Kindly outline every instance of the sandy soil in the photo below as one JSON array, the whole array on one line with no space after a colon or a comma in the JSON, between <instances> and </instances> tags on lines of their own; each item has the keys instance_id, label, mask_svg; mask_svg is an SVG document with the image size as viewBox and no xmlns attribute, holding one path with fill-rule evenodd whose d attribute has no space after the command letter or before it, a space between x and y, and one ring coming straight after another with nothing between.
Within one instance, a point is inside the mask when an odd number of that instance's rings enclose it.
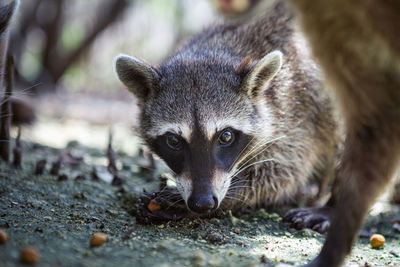
<instances>
[{"instance_id":1,"label":"sandy soil","mask_svg":"<svg viewBox=\"0 0 400 267\"><path fill-rule=\"evenodd\" d=\"M104 151L84 147L72 142L68 148L60 150L25 142L23 169L19 169L0 162L0 228L7 232L10 241L0 246L0 266L20 266L19 253L21 249L28 246L36 248L40 253L40 262L37 266L254 266L260 264L275 265L282 262L293 264L305 263L315 256L323 242L325 236L309 230L298 231L290 228L288 224L283 222L279 214L262 210L244 212L232 215L228 213L222 214L219 218L188 220L167 223L160 225L139 225L131 214L136 200L144 188L150 191L157 189L157 175L146 170L147 160L140 156L131 157L122 152L118 154L119 175L127 182L121 186L111 186L111 178L106 169L107 162ZM390 221L400 215L399 207L383 203L384 208L370 216L364 230L366 236L359 239L351 256L346 263L347 266L374 266L400 266L400 225ZM69 163L64 163L59 173L68 175L68 180L59 181L58 176L49 174L50 165L56 161L61 152L70 156ZM382 233L386 238L386 245L380 249L372 249L369 244L368 233ZM108 240L103 246L94 248L89 246L90 236L97 231L107 234ZM34 175L35 165L39 159L47 159L47 166L43 175ZM92 180L93 167L101 180ZM86 179L74 179L81 174Z\"/></svg>"}]
</instances>

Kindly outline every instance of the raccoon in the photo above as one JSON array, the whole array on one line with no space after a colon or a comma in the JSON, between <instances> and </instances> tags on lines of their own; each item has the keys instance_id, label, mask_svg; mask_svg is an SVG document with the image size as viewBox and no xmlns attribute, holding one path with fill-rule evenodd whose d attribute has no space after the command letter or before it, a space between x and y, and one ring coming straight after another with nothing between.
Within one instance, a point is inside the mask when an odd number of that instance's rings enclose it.
<instances>
[{"instance_id":1,"label":"raccoon","mask_svg":"<svg viewBox=\"0 0 400 267\"><path fill-rule=\"evenodd\" d=\"M369 0L365 1L351 0L329 0L325 1L293 0L291 3L299 16L299 20L311 44L314 54L320 63L327 77L328 84L334 89L345 121L346 137L341 163L336 174L337 186L335 194L336 198L330 228L324 245L319 255L309 266L340 266L344 261L346 255L350 253L355 238L370 207L389 182L399 165L400 155L400 13L400 3L396 1Z\"/></svg>"},{"instance_id":2,"label":"raccoon","mask_svg":"<svg viewBox=\"0 0 400 267\"><path fill-rule=\"evenodd\" d=\"M311 58L305 41L293 22L293 16L282 1L277 1L270 10L246 23L227 23L204 30L157 67L126 55L117 56L115 63L116 73L122 82L138 99L140 114L139 134L151 150L163 159L175 174L177 188L185 206L194 215L211 215L217 210L233 210L245 207L259 207L279 204L290 201L300 189L306 185L310 177L318 170L328 175L332 172L335 153L339 138L336 132L336 125L329 96L322 90L321 75L317 66ZM172 218L176 211L171 209L164 211L148 212L148 218L160 217Z\"/></svg>"},{"instance_id":3,"label":"raccoon","mask_svg":"<svg viewBox=\"0 0 400 267\"><path fill-rule=\"evenodd\" d=\"M326 241L318 257L306 266L340 266L350 251L358 231L369 208L399 167L400 105L400 6L399 1L385 1L369 0L365 1L349 0L334 1L288 0L293 7L310 42L313 52L327 77L326 85L334 90L341 110L341 115L345 122L345 141L340 163L336 171L332 197L326 207L290 211L286 218L301 227L309 227L316 221L326 220L332 217L331 224ZM259 4L251 0L235 0L236 5L225 3L224 9L231 10L230 15L248 13L260 8ZM241 10L235 9L235 6L247 7ZM328 207L334 207L332 212Z\"/></svg>"}]
</instances>

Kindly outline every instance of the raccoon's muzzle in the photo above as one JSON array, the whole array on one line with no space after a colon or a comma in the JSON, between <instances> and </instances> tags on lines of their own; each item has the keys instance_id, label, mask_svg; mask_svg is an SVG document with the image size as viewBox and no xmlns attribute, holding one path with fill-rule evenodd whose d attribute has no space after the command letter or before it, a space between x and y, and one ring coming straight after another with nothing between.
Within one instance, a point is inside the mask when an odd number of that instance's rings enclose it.
<instances>
[{"instance_id":1,"label":"raccoon's muzzle","mask_svg":"<svg viewBox=\"0 0 400 267\"><path fill-rule=\"evenodd\" d=\"M210 191L207 192L203 194L192 194L189 198L187 204L188 208L192 211L197 213L202 214L208 213L214 210L218 207L218 200L215 194Z\"/></svg>"}]
</instances>

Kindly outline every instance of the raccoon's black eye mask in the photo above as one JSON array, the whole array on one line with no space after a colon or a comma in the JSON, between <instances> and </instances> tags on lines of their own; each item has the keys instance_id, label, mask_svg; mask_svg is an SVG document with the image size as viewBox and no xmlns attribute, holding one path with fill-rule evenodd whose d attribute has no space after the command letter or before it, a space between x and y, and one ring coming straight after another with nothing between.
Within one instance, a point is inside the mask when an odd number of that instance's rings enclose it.
<instances>
[{"instance_id":1,"label":"raccoon's black eye mask","mask_svg":"<svg viewBox=\"0 0 400 267\"><path fill-rule=\"evenodd\" d=\"M216 133L212 140L208 140L202 135L193 134L189 143L179 135L169 132L157 137L150 145L153 149L167 164L177 175L182 172L185 166L190 169L194 165L212 160L207 168L213 168L217 167L226 171L228 171L235 160L251 139L250 136L240 131L228 127Z\"/></svg>"}]
</instances>

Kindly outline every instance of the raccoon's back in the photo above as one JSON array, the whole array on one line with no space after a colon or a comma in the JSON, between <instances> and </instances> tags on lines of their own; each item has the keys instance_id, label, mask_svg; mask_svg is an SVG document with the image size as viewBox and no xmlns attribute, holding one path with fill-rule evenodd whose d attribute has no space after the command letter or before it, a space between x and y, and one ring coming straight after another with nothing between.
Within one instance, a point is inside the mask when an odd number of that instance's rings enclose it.
<instances>
[{"instance_id":1,"label":"raccoon's back","mask_svg":"<svg viewBox=\"0 0 400 267\"><path fill-rule=\"evenodd\" d=\"M254 18L249 22L241 24L237 23L225 24L208 29L194 37L181 51L189 52L195 54L200 55L207 51L228 55L235 57L252 57L255 59L260 59L272 50L279 50L285 54L292 52L290 46L294 32L293 25L293 16L284 3L280 1L270 9Z\"/></svg>"}]
</instances>

